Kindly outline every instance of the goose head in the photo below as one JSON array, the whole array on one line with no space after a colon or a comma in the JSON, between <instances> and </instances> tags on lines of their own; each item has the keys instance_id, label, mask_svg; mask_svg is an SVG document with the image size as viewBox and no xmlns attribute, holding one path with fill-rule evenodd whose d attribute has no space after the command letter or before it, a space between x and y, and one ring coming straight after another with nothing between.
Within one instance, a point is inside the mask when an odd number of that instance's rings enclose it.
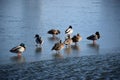
<instances>
[{"instance_id":1,"label":"goose head","mask_svg":"<svg viewBox=\"0 0 120 80\"><path fill-rule=\"evenodd\" d=\"M100 33L97 31L95 34L96 34L99 40L100 37Z\"/></svg>"},{"instance_id":2,"label":"goose head","mask_svg":"<svg viewBox=\"0 0 120 80\"><path fill-rule=\"evenodd\" d=\"M36 33L35 38L39 38L39 35L37 34Z\"/></svg>"},{"instance_id":3,"label":"goose head","mask_svg":"<svg viewBox=\"0 0 120 80\"><path fill-rule=\"evenodd\" d=\"M22 43L19 45L25 48L25 44L23 43Z\"/></svg>"},{"instance_id":4,"label":"goose head","mask_svg":"<svg viewBox=\"0 0 120 80\"><path fill-rule=\"evenodd\" d=\"M72 29L72 26L71 25L68 27Z\"/></svg>"}]
</instances>

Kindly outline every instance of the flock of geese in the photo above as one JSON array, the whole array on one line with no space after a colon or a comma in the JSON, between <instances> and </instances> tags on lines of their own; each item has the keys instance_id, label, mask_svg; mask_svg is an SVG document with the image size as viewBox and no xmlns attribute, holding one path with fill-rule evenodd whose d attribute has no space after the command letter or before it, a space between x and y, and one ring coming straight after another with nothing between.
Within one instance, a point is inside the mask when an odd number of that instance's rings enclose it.
<instances>
[{"instance_id":1,"label":"flock of geese","mask_svg":"<svg viewBox=\"0 0 120 80\"><path fill-rule=\"evenodd\" d=\"M57 54L58 53L60 53L58 52L64 48L64 45L69 46L73 43L75 43L76 46L78 42L82 40L82 38L78 32L78 34L73 36L72 38L71 35L73 32L72 26L70 25L65 31L65 33L67 36L64 42L63 43L61 39L59 42L55 43L53 47L52 46L51 50L55 50ZM18 46L14 47L11 49L10 48L10 52L15 53L17 53L18 56L22 56L21 55L26 49L25 45L26 44L22 43ZM93 45L96 41L96 40L100 39L100 35L98 31L96 33L91 35L87 37L88 40L92 40L93 41ZM42 45L44 42L44 40L37 34L36 33L35 38L36 46L38 47L42 47ZM48 31L48 34L50 34L54 37L59 34L60 34L60 31L55 29L52 29Z\"/></svg>"}]
</instances>

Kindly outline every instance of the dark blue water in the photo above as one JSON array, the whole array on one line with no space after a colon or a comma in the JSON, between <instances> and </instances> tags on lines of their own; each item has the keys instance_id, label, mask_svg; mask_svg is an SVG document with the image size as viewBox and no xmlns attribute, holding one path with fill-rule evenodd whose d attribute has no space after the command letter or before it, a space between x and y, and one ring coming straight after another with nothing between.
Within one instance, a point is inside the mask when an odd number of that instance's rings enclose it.
<instances>
[{"instance_id":1,"label":"dark blue water","mask_svg":"<svg viewBox=\"0 0 120 80\"><path fill-rule=\"evenodd\" d=\"M120 52L120 41L119 43L120 37L120 26L119 28L120 22L120 1L118 0L66 0L16 0L0 0L0 46L1 44L0 51L0 64L4 64L18 62L30 62L43 60L47 60L57 58L76 57L92 55L102 55L108 53L116 53ZM61 33L58 37L64 41L65 36L64 32L69 25L73 26L74 31L72 35L74 35L78 33L83 37L83 39L76 48L74 45L72 48L64 48L59 55L55 55L55 52L50 50L56 41L58 40L51 40L51 35L47 35L47 31L53 28L58 29L62 32ZM25 43L25 44L27 48L22 57L20 58L17 57L16 54L10 53L9 50L13 47L20 44L21 42ZM86 37L92 34L97 31L99 31L101 35L101 39L97 41L97 45L92 45L91 41L86 40ZM36 33L40 34L44 40L44 45L43 43L42 49L37 50L35 45L34 36Z\"/></svg>"}]
</instances>

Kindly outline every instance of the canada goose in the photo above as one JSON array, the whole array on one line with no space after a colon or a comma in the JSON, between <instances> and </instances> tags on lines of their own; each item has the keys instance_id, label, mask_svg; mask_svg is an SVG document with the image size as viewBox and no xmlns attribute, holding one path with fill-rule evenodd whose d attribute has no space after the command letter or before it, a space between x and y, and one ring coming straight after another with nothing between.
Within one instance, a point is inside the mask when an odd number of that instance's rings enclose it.
<instances>
[{"instance_id":1,"label":"canada goose","mask_svg":"<svg viewBox=\"0 0 120 80\"><path fill-rule=\"evenodd\" d=\"M35 40L37 44L36 45L38 48L40 45L40 48L43 43L44 42L41 37L37 34L35 36L36 40Z\"/></svg>"},{"instance_id":2,"label":"canada goose","mask_svg":"<svg viewBox=\"0 0 120 80\"><path fill-rule=\"evenodd\" d=\"M60 34L60 31L56 29L52 29L48 31L48 34L51 34L54 38L55 36L56 35Z\"/></svg>"},{"instance_id":3,"label":"canada goose","mask_svg":"<svg viewBox=\"0 0 120 80\"><path fill-rule=\"evenodd\" d=\"M10 52L15 53L17 53L18 56L22 56L21 55L25 50L26 48L24 43L22 43L18 46L14 47L10 50Z\"/></svg>"},{"instance_id":4,"label":"canada goose","mask_svg":"<svg viewBox=\"0 0 120 80\"><path fill-rule=\"evenodd\" d=\"M88 40L92 40L94 44L96 41L96 40L100 39L100 34L101 33L97 32L96 33L87 37Z\"/></svg>"},{"instance_id":5,"label":"canada goose","mask_svg":"<svg viewBox=\"0 0 120 80\"><path fill-rule=\"evenodd\" d=\"M73 33L73 30L71 24L68 29L67 27L66 31L65 29L65 34L69 35Z\"/></svg>"},{"instance_id":6,"label":"canada goose","mask_svg":"<svg viewBox=\"0 0 120 80\"><path fill-rule=\"evenodd\" d=\"M54 44L54 45L51 50L56 50L54 51L58 52L64 48L64 43L63 45L62 40L60 40L60 42Z\"/></svg>"},{"instance_id":7,"label":"canada goose","mask_svg":"<svg viewBox=\"0 0 120 80\"><path fill-rule=\"evenodd\" d=\"M72 39L75 44L76 45L78 44L76 43L82 40L82 38L79 33L78 34L73 36Z\"/></svg>"},{"instance_id":8,"label":"canada goose","mask_svg":"<svg viewBox=\"0 0 120 80\"><path fill-rule=\"evenodd\" d=\"M64 43L65 45L69 45L70 46L73 42L72 37L71 39L69 34L68 36L69 37L65 39Z\"/></svg>"}]
</instances>

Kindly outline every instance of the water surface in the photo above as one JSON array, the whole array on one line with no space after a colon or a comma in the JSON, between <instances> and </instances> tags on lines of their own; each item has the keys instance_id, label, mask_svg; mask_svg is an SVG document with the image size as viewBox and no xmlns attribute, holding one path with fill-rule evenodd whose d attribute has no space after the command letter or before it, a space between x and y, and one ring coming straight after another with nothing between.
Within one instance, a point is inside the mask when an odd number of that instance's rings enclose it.
<instances>
[{"instance_id":1,"label":"water surface","mask_svg":"<svg viewBox=\"0 0 120 80\"><path fill-rule=\"evenodd\" d=\"M44 60L48 60L56 58L76 57L92 55L102 55L108 53L113 53L120 52L120 41L119 43L120 37L120 26L119 28L120 22L120 16L119 18L120 10L120 1L118 0L91 0L93 1L87 0L65 0L67 1L61 0L17 0L19 1L13 0L0 0L0 41L1 45L0 50L0 64L14 63L18 62L30 62ZM59 55L56 55L54 51L51 51L51 49L54 44L58 40L52 40L51 35L47 34L47 31L53 28L58 29L62 32L61 33L58 37L58 39L62 39L63 42L65 37L65 36L64 32L69 25L73 26L74 31L72 35L74 35L78 33L83 37L83 40L76 46L72 45L72 48L64 48ZM26 44L27 49L26 50L21 58L19 58L14 54L9 52L10 49L15 46L20 44L21 42ZM93 45L91 41L86 40L86 37L96 32L97 31L99 31L101 35L101 39L97 41L97 45ZM44 44L41 49L37 49L35 45L34 36L36 33L41 35L44 40Z\"/></svg>"}]
</instances>

